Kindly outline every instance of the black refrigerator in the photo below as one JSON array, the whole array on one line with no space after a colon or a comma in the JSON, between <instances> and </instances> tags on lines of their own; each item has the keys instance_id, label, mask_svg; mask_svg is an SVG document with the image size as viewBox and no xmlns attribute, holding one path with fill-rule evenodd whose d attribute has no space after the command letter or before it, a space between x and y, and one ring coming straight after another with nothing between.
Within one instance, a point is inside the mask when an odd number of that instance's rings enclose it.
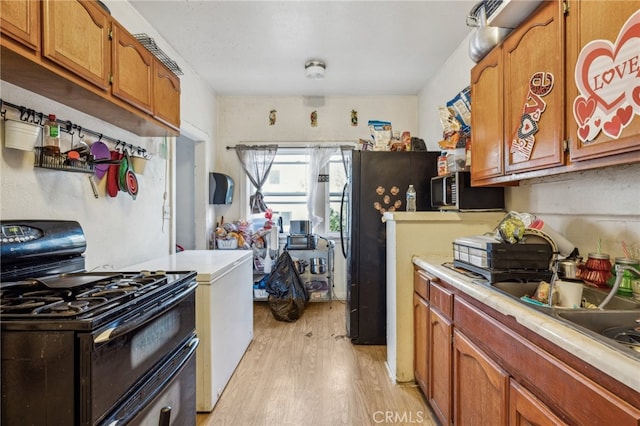
<instances>
[{"instance_id":1,"label":"black refrigerator","mask_svg":"<svg viewBox=\"0 0 640 426\"><path fill-rule=\"evenodd\" d=\"M406 190L410 184L414 185L417 195L417 211L435 210L431 207L430 181L432 177L437 175L437 158L440 152L389 152L353 151L351 160L348 166L349 182L345 187L341 212L347 220L342 237L342 244L347 264L346 325L347 333L353 343L379 345L386 344L386 226L382 219L384 211L406 211Z\"/></svg>"}]
</instances>

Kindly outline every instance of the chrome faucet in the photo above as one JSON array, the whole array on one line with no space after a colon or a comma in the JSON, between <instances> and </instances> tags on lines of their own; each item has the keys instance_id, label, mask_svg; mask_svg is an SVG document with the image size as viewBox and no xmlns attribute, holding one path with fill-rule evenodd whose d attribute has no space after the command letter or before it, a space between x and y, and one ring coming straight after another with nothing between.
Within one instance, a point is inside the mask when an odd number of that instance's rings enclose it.
<instances>
[{"instance_id":1,"label":"chrome faucet","mask_svg":"<svg viewBox=\"0 0 640 426\"><path fill-rule=\"evenodd\" d=\"M598 305L598 309L603 309L610 301L614 296L619 288L623 278L623 274L625 270L631 271L635 274L640 277L640 271L634 267L628 265L624 265L616 264L615 269L616 278L614 283L609 293L603 301Z\"/></svg>"},{"instance_id":2,"label":"chrome faucet","mask_svg":"<svg viewBox=\"0 0 640 426\"><path fill-rule=\"evenodd\" d=\"M554 255L555 259L553 261L552 259L551 267L552 275L550 279L549 286L548 305L553 308L553 293L556 281L557 281L558 277L557 270L558 272L558 261L557 256Z\"/></svg>"}]
</instances>

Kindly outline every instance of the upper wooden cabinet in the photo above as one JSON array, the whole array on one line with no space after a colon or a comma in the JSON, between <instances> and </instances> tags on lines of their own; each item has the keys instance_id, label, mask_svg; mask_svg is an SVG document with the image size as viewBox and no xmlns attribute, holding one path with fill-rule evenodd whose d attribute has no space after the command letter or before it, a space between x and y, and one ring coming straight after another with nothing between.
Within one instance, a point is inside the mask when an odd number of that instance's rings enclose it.
<instances>
[{"instance_id":1,"label":"upper wooden cabinet","mask_svg":"<svg viewBox=\"0 0 640 426\"><path fill-rule=\"evenodd\" d=\"M32 52L36 52L40 50L40 26L40 2L27 0L20 1L15 0L13 1L2 1L0 4L0 28L3 38L8 37L20 45L25 47Z\"/></svg>"},{"instance_id":2,"label":"upper wooden cabinet","mask_svg":"<svg viewBox=\"0 0 640 426\"><path fill-rule=\"evenodd\" d=\"M471 86L473 103L472 116L472 184L482 184L500 182L497 178L516 172L536 170L563 164L564 114L564 74L563 59L564 27L561 2L551 1L540 7L509 35L505 41L486 55L471 71Z\"/></svg>"},{"instance_id":3,"label":"upper wooden cabinet","mask_svg":"<svg viewBox=\"0 0 640 426\"><path fill-rule=\"evenodd\" d=\"M505 172L510 173L545 168L564 164L564 68L563 64L564 22L561 2L549 2L544 6L539 8L505 40L502 48L504 68L504 109L505 131L504 138Z\"/></svg>"},{"instance_id":4,"label":"upper wooden cabinet","mask_svg":"<svg viewBox=\"0 0 640 426\"><path fill-rule=\"evenodd\" d=\"M153 115L159 120L178 129L180 125L180 79L173 73L160 61L156 59L154 62L153 81L154 95L154 102Z\"/></svg>"},{"instance_id":5,"label":"upper wooden cabinet","mask_svg":"<svg viewBox=\"0 0 640 426\"><path fill-rule=\"evenodd\" d=\"M567 57L568 83L567 122L570 141L570 161L579 161L633 151L640 149L640 85L638 51L638 40L640 36L640 4L636 1L569 1L569 13L567 17ZM634 23L627 21L634 15Z\"/></svg>"},{"instance_id":6,"label":"upper wooden cabinet","mask_svg":"<svg viewBox=\"0 0 640 426\"><path fill-rule=\"evenodd\" d=\"M471 71L472 109L472 185L511 185L522 179L640 161L640 96L636 42L640 36L640 14L637 1L567 1L551 0L545 2L537 9L499 45L480 61Z\"/></svg>"},{"instance_id":7,"label":"upper wooden cabinet","mask_svg":"<svg viewBox=\"0 0 640 426\"><path fill-rule=\"evenodd\" d=\"M169 70L96 2L80 0L70 1L11 1L0 2L2 8L0 48L0 70L3 80L62 103L141 136L175 136L179 134L180 120L180 79Z\"/></svg>"},{"instance_id":8,"label":"upper wooden cabinet","mask_svg":"<svg viewBox=\"0 0 640 426\"><path fill-rule=\"evenodd\" d=\"M471 117L472 133L472 146L471 153L472 165L471 172L472 182L482 181L486 179L504 175L503 137L504 133L502 116L504 108L502 46L498 46L490 52L471 70L471 88L473 106L482 106L473 108Z\"/></svg>"},{"instance_id":9,"label":"upper wooden cabinet","mask_svg":"<svg viewBox=\"0 0 640 426\"><path fill-rule=\"evenodd\" d=\"M43 49L42 56L63 67L100 88L105 90L109 89L109 77L111 69L110 33L111 17L100 7L94 2L80 1L44 1L43 6Z\"/></svg>"},{"instance_id":10,"label":"upper wooden cabinet","mask_svg":"<svg viewBox=\"0 0 640 426\"><path fill-rule=\"evenodd\" d=\"M128 32L120 25L114 22L112 34L113 64L112 91L113 95L133 105L150 114L153 114L153 64L154 56L146 49Z\"/></svg>"}]
</instances>

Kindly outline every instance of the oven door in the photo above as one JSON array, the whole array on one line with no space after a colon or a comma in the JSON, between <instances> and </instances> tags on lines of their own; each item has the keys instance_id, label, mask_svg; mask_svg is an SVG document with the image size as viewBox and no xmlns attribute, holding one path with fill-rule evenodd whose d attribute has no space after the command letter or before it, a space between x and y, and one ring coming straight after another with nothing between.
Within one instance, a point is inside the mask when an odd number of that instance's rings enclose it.
<instances>
[{"instance_id":1,"label":"oven door","mask_svg":"<svg viewBox=\"0 0 640 426\"><path fill-rule=\"evenodd\" d=\"M80 369L79 373L80 411L80 425L95 425L125 399L128 392L137 386L150 371L161 365L168 355L173 353L191 339L195 329L195 289L197 284L194 280L192 285L139 307L134 307L123 317L93 332L80 336Z\"/></svg>"},{"instance_id":2,"label":"oven door","mask_svg":"<svg viewBox=\"0 0 640 426\"><path fill-rule=\"evenodd\" d=\"M105 426L122 425L178 426L187 425L195 425L196 421L195 372L196 368L195 351L199 340L193 335L179 350L146 376L138 386L130 393L125 401L101 424Z\"/></svg>"}]
</instances>

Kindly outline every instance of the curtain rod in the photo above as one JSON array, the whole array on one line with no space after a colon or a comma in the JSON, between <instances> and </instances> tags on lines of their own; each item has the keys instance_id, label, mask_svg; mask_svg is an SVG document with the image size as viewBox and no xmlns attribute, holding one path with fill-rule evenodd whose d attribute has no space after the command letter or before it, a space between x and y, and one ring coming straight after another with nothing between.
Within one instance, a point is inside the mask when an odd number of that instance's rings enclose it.
<instances>
[{"instance_id":1,"label":"curtain rod","mask_svg":"<svg viewBox=\"0 0 640 426\"><path fill-rule=\"evenodd\" d=\"M355 145L337 144L329 144L317 143L316 145L308 146L310 145L298 146L295 145L291 146L280 146L278 147L289 149L304 149L317 147L338 148L351 149L355 149ZM246 146L257 148L266 148L279 144L274 142L275 143L265 144L266 143L261 144L251 145L247 144ZM226 146L226 150L235 150L238 146Z\"/></svg>"}]
</instances>

